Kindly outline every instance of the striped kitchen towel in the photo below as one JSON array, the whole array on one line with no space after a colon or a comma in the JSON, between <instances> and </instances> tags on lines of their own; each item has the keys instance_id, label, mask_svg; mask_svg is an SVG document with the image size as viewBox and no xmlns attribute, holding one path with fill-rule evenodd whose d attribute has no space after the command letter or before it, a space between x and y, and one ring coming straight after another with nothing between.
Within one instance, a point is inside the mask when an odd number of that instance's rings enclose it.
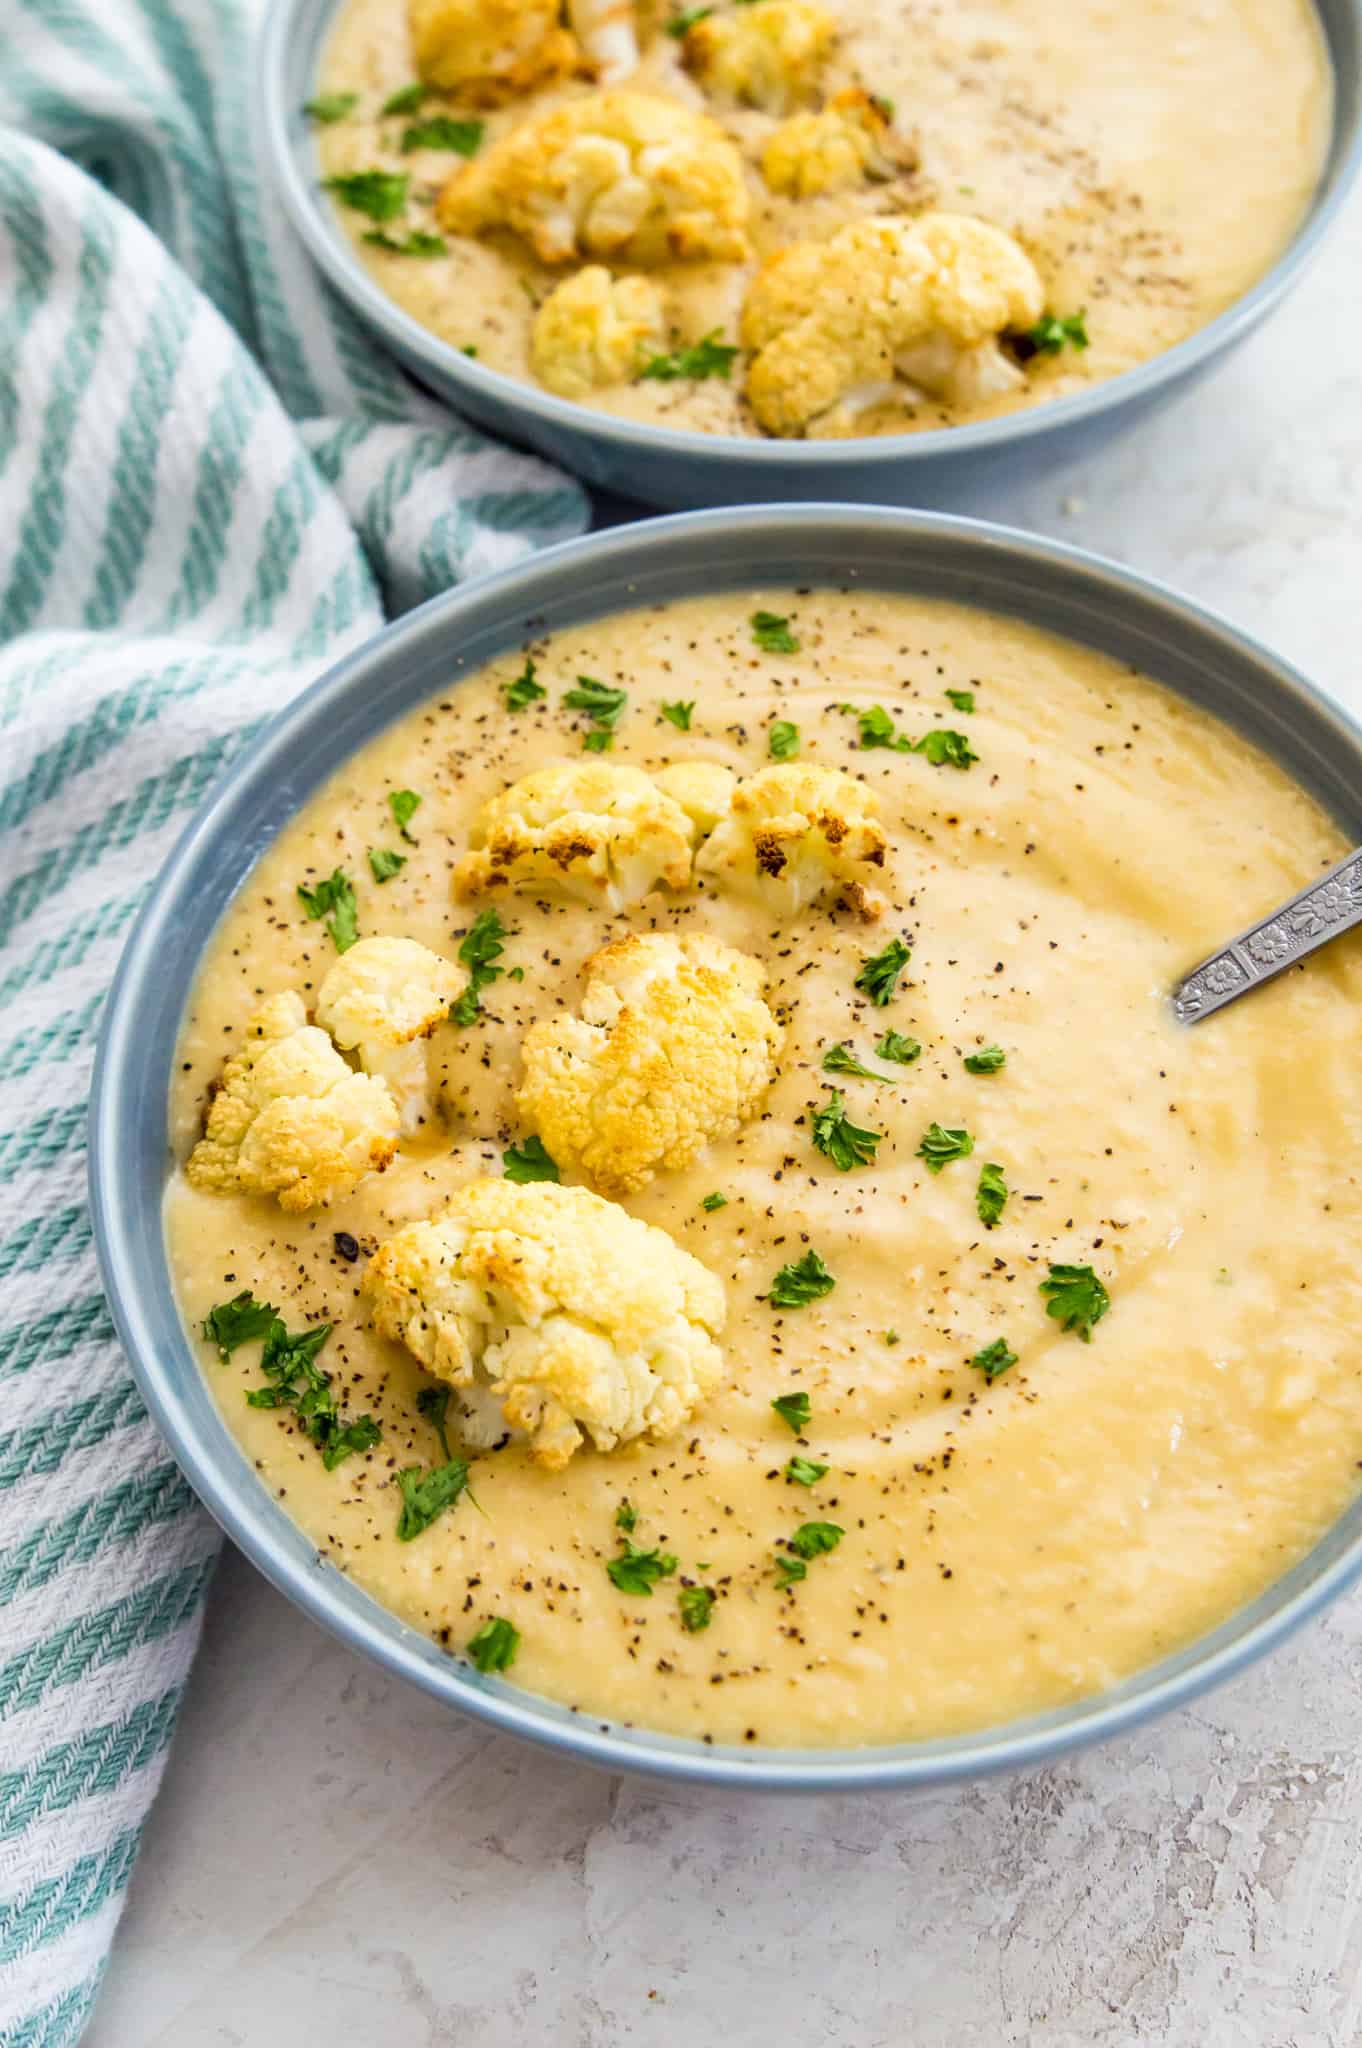
<instances>
[{"instance_id":1,"label":"striped kitchen towel","mask_svg":"<svg viewBox=\"0 0 1362 2048\"><path fill-rule=\"evenodd\" d=\"M102 1301L84 1195L85 1097L106 988L151 877L200 800L273 708L380 626L384 613L584 526L582 494L545 465L496 446L418 396L310 276L260 181L248 96L250 19L238 0L6 0L0 12L0 1239L0 2045L52 2048L77 2040L90 2013L192 1656L218 1539L145 1417Z\"/></svg>"}]
</instances>

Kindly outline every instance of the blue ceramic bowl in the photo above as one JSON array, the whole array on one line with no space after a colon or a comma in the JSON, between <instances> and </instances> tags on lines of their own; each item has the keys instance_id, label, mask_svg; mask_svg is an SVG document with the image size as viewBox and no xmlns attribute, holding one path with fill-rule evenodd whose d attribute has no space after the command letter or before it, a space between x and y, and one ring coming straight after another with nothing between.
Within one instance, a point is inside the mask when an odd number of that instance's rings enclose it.
<instances>
[{"instance_id":1,"label":"blue ceramic bowl","mask_svg":"<svg viewBox=\"0 0 1362 2048\"><path fill-rule=\"evenodd\" d=\"M188 1341L171 1291L160 1210L171 1165L167 1104L175 1045L199 961L227 905L281 825L341 763L389 722L535 633L697 592L839 584L944 598L1033 621L1141 668L1233 724L1270 753L1327 807L1353 842L1362 842L1362 731L1295 672L1221 621L1138 576L1067 547L976 523L886 509L812 505L698 513L621 528L566 545L423 606L347 659L289 705L232 769L172 854L130 940L114 983L98 1055L91 1112L90 1189L101 1268L115 1319L146 1401L190 1482L237 1544L288 1597L347 1642L460 1710L589 1763L714 1783L801 1791L923 1787L1038 1761L1128 1728L1238 1670L1352 1581L1362 1567L1362 1501L1274 1588L1198 1642L1105 1694L1031 1719L948 1740L844 1751L729 1749L586 1719L453 1660L326 1563L271 1496L226 1427Z\"/></svg>"},{"instance_id":2,"label":"blue ceramic bowl","mask_svg":"<svg viewBox=\"0 0 1362 2048\"><path fill-rule=\"evenodd\" d=\"M574 404L481 365L419 325L384 293L358 262L320 188L315 139L303 114L339 0L273 0L260 45L258 86L264 149L281 203L315 262L363 323L421 382L496 435L547 454L589 484L650 504L673 507L814 499L927 506L962 502L961 493L981 486L1004 464L1037 473L1133 423L1245 338L1298 280L1345 195L1362 156L1362 0L1316 0L1336 76L1334 129L1321 185L1293 243L1267 275L1208 327L1144 365L1089 389L1000 419L949 430L821 443L721 437L621 420Z\"/></svg>"}]
</instances>

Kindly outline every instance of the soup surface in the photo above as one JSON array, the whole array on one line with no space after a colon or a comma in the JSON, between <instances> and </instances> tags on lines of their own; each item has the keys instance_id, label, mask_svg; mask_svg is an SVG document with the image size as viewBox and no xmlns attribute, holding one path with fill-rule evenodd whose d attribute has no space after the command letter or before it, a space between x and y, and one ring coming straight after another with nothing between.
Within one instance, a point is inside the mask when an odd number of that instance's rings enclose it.
<instances>
[{"instance_id":1,"label":"soup surface","mask_svg":"<svg viewBox=\"0 0 1362 2048\"><path fill-rule=\"evenodd\" d=\"M491 1615L521 1632L512 1680L593 1714L724 1741L855 1745L970 1730L1105 1688L1220 1622L1297 1560L1353 1497L1362 1445L1360 948L1353 937L1201 1028L1176 1027L1164 996L1181 969L1341 854L1340 834L1276 765L1217 722L1105 657L989 614L876 593L755 591L614 617L533 644L543 699L508 709L516 652L408 715L354 758L281 834L242 889L205 960L184 1029L172 1114L181 1159L198 1134L208 1092L262 995L315 988L336 956L296 893L339 867L355 881L361 934L408 934L451 957L474 912L449 886L477 804L535 766L580 752L590 721L562 701L582 673L628 690L610 758L649 768L688 758L759 769L777 719L797 725L801 758L854 771L877 795L892 849L879 922L821 908L778 920L720 885L652 895L628 918L519 895L497 899L511 936L477 1022L430 1041L447 1121L333 1207L288 1216L271 1200L169 1186L165 1226L187 1323L248 1287L296 1328L332 1323L322 1356L346 1414L372 1413L383 1440L328 1470L289 1412L249 1406L259 1346L202 1364L245 1455L325 1555L409 1623L459 1652ZM397 1541L397 1471L444 1455L416 1397L430 1383L410 1355L372 1332L358 1284L376 1243L479 1175L501 1175L503 1149L526 1136L513 1102L529 1023L579 1005L582 963L624 929L710 932L761 959L787 1039L763 1111L736 1136L624 1201L719 1275L727 1292L726 1382L678 1437L541 1470L514 1444L473 1458L472 1492L413 1541ZM1041 1286L1055 1264L1091 1266L1111 1298L1088 1343L1047 1314ZM811 1113L838 1087L856 1124L882 1134L875 1161L843 1171L811 1144ZM961 730L976 758L964 769L861 740L859 718L879 705L905 737ZM679 1560L646 1598L611 1582L625 1499L636 1515L631 1541ZM767 1299L775 1273L813 1248L836 1281L824 1298L782 1310ZM809 1519L837 1524L842 1541L784 1587L776 1549ZM900 936L913 956L883 1006L855 987L863 961ZM931 1124L970 1133L974 1151L928 1172L918 1146ZM749 617L761 608L787 617L794 654L758 648ZM703 1633L682 1627L678 1595L688 1581L717 1595ZM1010 1195L993 1229L980 1223L983 1167L1000 1167ZM396 838L388 796L419 793L410 845ZM801 1392L811 1413L797 1440L771 1402ZM1017 1360L992 1380L972 1360L1002 1339ZM822 1069L840 1043L883 1081ZM909 1065L874 1051L889 1030L922 1046ZM382 886L369 879L373 848L407 856ZM827 1470L806 1486L786 1472L792 1454ZM979 1073L964 1063L996 1045L1006 1063ZM693 703L688 731L660 711Z\"/></svg>"},{"instance_id":2,"label":"soup surface","mask_svg":"<svg viewBox=\"0 0 1362 2048\"><path fill-rule=\"evenodd\" d=\"M922 430L1011 411L1122 373L1186 338L1240 297L1279 256L1299 222L1322 167L1331 105L1327 56L1311 0L1149 0L1137 7L1083 0L838 0L839 38L820 76L815 105L857 86L889 104L900 167L880 180L804 198L771 191L760 165L777 116L721 101L689 74L665 9L640 15L641 65L627 84L708 111L740 146L751 204L750 261L673 263L651 273L665 289L670 343L680 349L712 335L736 346L745 292L760 261L793 241L823 241L854 220L939 210L976 216L1014 235L1035 263L1050 311L1063 320L1081 312L1088 346L1059 337L1004 388L977 391L898 382L779 431L836 435ZM590 90L583 80L528 93L492 109L428 90L417 113L380 111L417 77L402 0L346 0L326 51L317 91L350 110L317 126L323 173L331 179L379 169L408 177L405 206L384 224L338 200L338 215L366 268L414 319L492 368L534 382L530 337L536 310L566 270L539 262L518 234L445 234L433 201L462 159L448 148L408 147L415 125L438 111L485 124L481 152L542 109ZM582 394L590 405L637 420L733 436L762 432L744 397L748 359L742 352L707 375L637 376L662 343L641 347L633 375ZM831 281L815 292L845 323L848 293Z\"/></svg>"}]
</instances>

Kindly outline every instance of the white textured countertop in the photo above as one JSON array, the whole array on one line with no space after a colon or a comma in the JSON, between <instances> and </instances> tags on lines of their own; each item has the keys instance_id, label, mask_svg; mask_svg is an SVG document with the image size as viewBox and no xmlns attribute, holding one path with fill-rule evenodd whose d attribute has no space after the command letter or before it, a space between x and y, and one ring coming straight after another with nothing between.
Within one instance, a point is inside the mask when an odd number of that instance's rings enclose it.
<instances>
[{"instance_id":1,"label":"white textured countertop","mask_svg":"<svg viewBox=\"0 0 1362 2048\"><path fill-rule=\"evenodd\" d=\"M218 1578L201 1655L87 2048L610 2048L633 2040L666 2048L1012 2048L1355 2048L1362 2039L1362 1771L1358 1756L1362 1592L1233 1686L1119 1744L1035 1774L923 1799L747 1800L609 1778L482 1732L360 1661L290 1609L233 1553ZM1293 302L1229 367L1123 443L1044 486L975 499L959 508L1073 539L1148 570L1228 613L1362 709L1362 194Z\"/></svg>"}]
</instances>

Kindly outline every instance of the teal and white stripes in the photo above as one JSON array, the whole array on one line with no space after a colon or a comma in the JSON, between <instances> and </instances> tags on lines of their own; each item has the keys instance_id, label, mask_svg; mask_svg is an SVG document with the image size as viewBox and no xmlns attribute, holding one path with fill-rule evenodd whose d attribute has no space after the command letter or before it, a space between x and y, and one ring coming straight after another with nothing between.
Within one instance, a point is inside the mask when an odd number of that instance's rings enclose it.
<instances>
[{"instance_id":1,"label":"teal and white stripes","mask_svg":"<svg viewBox=\"0 0 1362 2048\"><path fill-rule=\"evenodd\" d=\"M12 0L0 30L0 2036L4 2048L66 2048L88 2019L191 1659L218 1541L143 1414L99 1290L84 1195L86 1094L105 990L154 871L215 779L272 710L399 607L583 525L581 494L541 463L499 448L422 400L308 273L258 178L246 85L251 19L231 0Z\"/></svg>"}]
</instances>

